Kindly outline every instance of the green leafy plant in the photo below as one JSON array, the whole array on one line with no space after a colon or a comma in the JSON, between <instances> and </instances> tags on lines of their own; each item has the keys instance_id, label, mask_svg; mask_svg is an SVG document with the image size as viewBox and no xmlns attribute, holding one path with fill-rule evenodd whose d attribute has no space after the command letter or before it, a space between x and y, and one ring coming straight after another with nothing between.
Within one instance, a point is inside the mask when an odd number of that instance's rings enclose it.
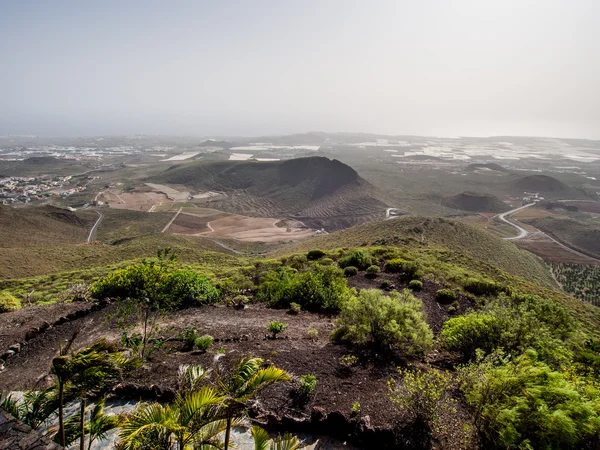
<instances>
[{"instance_id":1,"label":"green leafy plant","mask_svg":"<svg viewBox=\"0 0 600 450\"><path fill-rule=\"evenodd\" d=\"M449 304L455 301L457 298L456 292L453 291L449 289L441 289L436 292L435 297L435 298L438 303L445 304Z\"/></svg>"},{"instance_id":2,"label":"green leafy plant","mask_svg":"<svg viewBox=\"0 0 600 450\"><path fill-rule=\"evenodd\" d=\"M359 413L361 409L361 406L359 402L357 401L352 404L351 409L353 413Z\"/></svg>"},{"instance_id":3,"label":"green leafy plant","mask_svg":"<svg viewBox=\"0 0 600 450\"><path fill-rule=\"evenodd\" d=\"M214 340L212 336L208 335L203 335L196 338L194 344L194 349L200 351L207 351L213 343Z\"/></svg>"},{"instance_id":4,"label":"green leafy plant","mask_svg":"<svg viewBox=\"0 0 600 450\"><path fill-rule=\"evenodd\" d=\"M344 276L349 277L355 276L358 274L358 270L356 267L352 266L348 266L344 268Z\"/></svg>"},{"instance_id":5,"label":"green leafy plant","mask_svg":"<svg viewBox=\"0 0 600 450\"><path fill-rule=\"evenodd\" d=\"M340 357L338 361L340 365L346 368L349 368L353 366L358 362L358 358L354 355L349 354L345 354Z\"/></svg>"},{"instance_id":6,"label":"green leafy plant","mask_svg":"<svg viewBox=\"0 0 600 450\"><path fill-rule=\"evenodd\" d=\"M317 376L310 374L304 374L299 379L299 391L302 395L306 397L310 397L313 393L316 388L317 384Z\"/></svg>"},{"instance_id":7,"label":"green leafy plant","mask_svg":"<svg viewBox=\"0 0 600 450\"><path fill-rule=\"evenodd\" d=\"M439 420L441 409L441 402L450 383L450 375L428 366L427 370L409 369L398 369L400 380L390 379L388 383L389 398L398 410L402 412L406 412L416 420L432 428L436 426Z\"/></svg>"},{"instance_id":8,"label":"green leafy plant","mask_svg":"<svg viewBox=\"0 0 600 450\"><path fill-rule=\"evenodd\" d=\"M366 251L361 249L356 249L351 251L346 255L339 260L338 263L341 268L346 268L350 266L356 267L359 270L364 270L373 264L373 259L370 254Z\"/></svg>"},{"instance_id":9,"label":"green leafy plant","mask_svg":"<svg viewBox=\"0 0 600 450\"><path fill-rule=\"evenodd\" d=\"M367 277L371 278L375 278L379 274L380 270L379 266L375 265L372 265L367 268L366 273Z\"/></svg>"},{"instance_id":10,"label":"green leafy plant","mask_svg":"<svg viewBox=\"0 0 600 450\"><path fill-rule=\"evenodd\" d=\"M18 310L21 308L21 303L19 299L7 291L0 291L0 313Z\"/></svg>"},{"instance_id":11,"label":"green leafy plant","mask_svg":"<svg viewBox=\"0 0 600 450\"><path fill-rule=\"evenodd\" d=\"M312 340L315 341L318 339L319 333L317 329L312 326L309 326L307 330L307 337Z\"/></svg>"},{"instance_id":12,"label":"green leafy plant","mask_svg":"<svg viewBox=\"0 0 600 450\"><path fill-rule=\"evenodd\" d=\"M408 285L408 288L414 291L421 291L423 288L423 283L419 280L411 280Z\"/></svg>"},{"instance_id":13,"label":"green leafy plant","mask_svg":"<svg viewBox=\"0 0 600 450\"><path fill-rule=\"evenodd\" d=\"M290 307L289 312L292 314L299 314L301 311L301 305L297 304L299 303L292 302L290 305Z\"/></svg>"},{"instance_id":14,"label":"green leafy plant","mask_svg":"<svg viewBox=\"0 0 600 450\"><path fill-rule=\"evenodd\" d=\"M267 331L271 334L273 339L276 339L278 334L280 334L287 329L287 325L283 322L279 321L273 321L268 324Z\"/></svg>"},{"instance_id":15,"label":"green leafy plant","mask_svg":"<svg viewBox=\"0 0 600 450\"><path fill-rule=\"evenodd\" d=\"M360 343L366 343L371 341L381 346L393 346L408 354L423 352L431 347L433 339L433 334L426 322L422 310L422 302L413 296L408 289L401 293L395 292L385 295L380 291L375 289L362 289L359 294L343 304L341 312L337 322L337 326L332 335L332 339Z\"/></svg>"},{"instance_id":16,"label":"green leafy plant","mask_svg":"<svg viewBox=\"0 0 600 450\"><path fill-rule=\"evenodd\" d=\"M313 249L315 250L310 250L307 254L307 259L310 260L316 260L321 259L324 255L325 257L325 252L322 252L324 251L317 249Z\"/></svg>"}]
</instances>

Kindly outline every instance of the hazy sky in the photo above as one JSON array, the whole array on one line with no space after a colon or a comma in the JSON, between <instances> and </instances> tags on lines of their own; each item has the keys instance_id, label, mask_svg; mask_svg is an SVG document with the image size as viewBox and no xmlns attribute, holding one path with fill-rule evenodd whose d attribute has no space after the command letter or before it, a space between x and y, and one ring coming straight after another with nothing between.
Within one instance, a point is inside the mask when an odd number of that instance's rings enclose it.
<instances>
[{"instance_id":1,"label":"hazy sky","mask_svg":"<svg viewBox=\"0 0 600 450\"><path fill-rule=\"evenodd\" d=\"M282 1L109 1L45 1L0 1L0 133L30 133L44 135L130 134L257 135L315 131L356 131L447 136L466 135L526 135L600 138L600 0L497 0Z\"/></svg>"}]
</instances>

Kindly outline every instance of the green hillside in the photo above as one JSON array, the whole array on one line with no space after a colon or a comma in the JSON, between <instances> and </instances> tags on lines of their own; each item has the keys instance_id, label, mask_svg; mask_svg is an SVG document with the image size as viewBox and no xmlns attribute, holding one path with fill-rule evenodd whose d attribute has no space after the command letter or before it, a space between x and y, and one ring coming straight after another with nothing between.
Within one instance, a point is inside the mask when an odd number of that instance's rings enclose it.
<instances>
[{"instance_id":1,"label":"green hillside","mask_svg":"<svg viewBox=\"0 0 600 450\"><path fill-rule=\"evenodd\" d=\"M429 218L409 216L404 216L397 219L367 223L345 230L317 237L309 241L305 241L290 247L289 251L307 251L313 248L331 249L341 247L355 247L373 245L386 245L405 246L411 248L438 248L450 250L458 257L464 255L487 267L496 267L506 272L526 278L546 286L556 287L545 264L536 256L520 249L512 243L500 239L482 230L462 222L441 218Z\"/></svg>"}]
</instances>

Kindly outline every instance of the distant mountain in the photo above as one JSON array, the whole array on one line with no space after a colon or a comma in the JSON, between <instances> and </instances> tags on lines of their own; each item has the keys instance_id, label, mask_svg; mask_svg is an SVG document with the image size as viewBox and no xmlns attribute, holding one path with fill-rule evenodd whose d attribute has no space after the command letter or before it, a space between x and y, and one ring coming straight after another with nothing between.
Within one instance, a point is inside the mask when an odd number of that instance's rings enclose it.
<instances>
[{"instance_id":1,"label":"distant mountain","mask_svg":"<svg viewBox=\"0 0 600 450\"><path fill-rule=\"evenodd\" d=\"M217 147L225 149L228 149L232 147L236 146L236 144L223 140L215 140L209 139L199 144L199 147Z\"/></svg>"},{"instance_id":2,"label":"distant mountain","mask_svg":"<svg viewBox=\"0 0 600 450\"><path fill-rule=\"evenodd\" d=\"M523 177L513 182L512 187L517 190L525 192L554 193L568 193L574 190L567 185L553 177L545 175L531 175L529 176Z\"/></svg>"},{"instance_id":3,"label":"distant mountain","mask_svg":"<svg viewBox=\"0 0 600 450\"><path fill-rule=\"evenodd\" d=\"M85 162L67 159L60 159L48 156L41 157L33 157L25 159L21 161L0 161L0 176L27 176L41 174L51 174L56 175L61 171L67 169L72 173L74 169L82 171L86 170L90 166Z\"/></svg>"},{"instance_id":4,"label":"distant mountain","mask_svg":"<svg viewBox=\"0 0 600 450\"><path fill-rule=\"evenodd\" d=\"M483 170L490 170L500 172L509 172L509 170L496 163L484 163L486 164L481 163L477 163L475 164L471 164L466 167L467 172L468 171Z\"/></svg>"},{"instance_id":5,"label":"distant mountain","mask_svg":"<svg viewBox=\"0 0 600 450\"><path fill-rule=\"evenodd\" d=\"M200 161L171 168L147 181L158 183L184 185L195 191L215 190L227 193L227 198L212 202L210 206L226 211L253 216L272 217L286 216L298 219L310 226L337 229L346 227L384 214L386 206L376 188L360 177L356 171L342 162L322 157L309 157L274 162L240 161L228 161L208 163Z\"/></svg>"},{"instance_id":6,"label":"distant mountain","mask_svg":"<svg viewBox=\"0 0 600 450\"><path fill-rule=\"evenodd\" d=\"M463 192L453 196L443 198L441 202L444 206L465 211L478 212L492 212L496 213L506 211L509 209L508 205L503 202L493 195L485 194L480 194L472 192Z\"/></svg>"}]
</instances>

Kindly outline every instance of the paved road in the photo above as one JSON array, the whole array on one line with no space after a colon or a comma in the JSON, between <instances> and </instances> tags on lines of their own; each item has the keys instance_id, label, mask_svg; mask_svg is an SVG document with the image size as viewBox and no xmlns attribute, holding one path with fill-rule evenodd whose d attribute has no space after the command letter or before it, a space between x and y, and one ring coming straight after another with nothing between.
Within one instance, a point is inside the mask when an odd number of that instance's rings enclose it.
<instances>
[{"instance_id":1,"label":"paved road","mask_svg":"<svg viewBox=\"0 0 600 450\"><path fill-rule=\"evenodd\" d=\"M536 204L535 202L514 209L497 215L498 219L507 224L515 228L519 233L517 236L503 238L506 240L515 240L522 239L528 236L529 232L525 229L518 225L508 220L507 217L511 216L517 212L532 206Z\"/></svg>"},{"instance_id":2,"label":"paved road","mask_svg":"<svg viewBox=\"0 0 600 450\"><path fill-rule=\"evenodd\" d=\"M179 209L175 214L173 217L165 227L163 228L162 233L165 233L171 225L176 219L181 212L183 208L179 208Z\"/></svg>"},{"instance_id":3,"label":"paved road","mask_svg":"<svg viewBox=\"0 0 600 450\"><path fill-rule=\"evenodd\" d=\"M94 210L99 216L98 220L96 222L91 230L87 241L88 243L92 243L94 239L97 229L104 216L100 211Z\"/></svg>"}]
</instances>

